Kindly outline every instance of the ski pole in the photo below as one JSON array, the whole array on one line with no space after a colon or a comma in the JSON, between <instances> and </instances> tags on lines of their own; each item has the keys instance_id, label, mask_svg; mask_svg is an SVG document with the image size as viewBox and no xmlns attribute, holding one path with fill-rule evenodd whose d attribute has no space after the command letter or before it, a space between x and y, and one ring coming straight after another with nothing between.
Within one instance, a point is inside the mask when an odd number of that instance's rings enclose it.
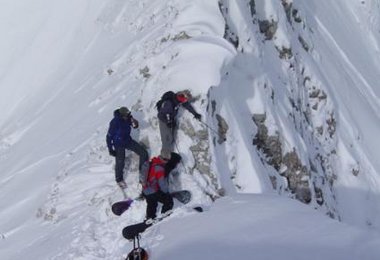
<instances>
[{"instance_id":1,"label":"ski pole","mask_svg":"<svg viewBox=\"0 0 380 260\"><path fill-rule=\"evenodd\" d=\"M208 128L213 132L218 135L219 135L219 132L218 132L211 127L207 124L204 122L199 120L199 122Z\"/></svg>"},{"instance_id":2,"label":"ski pole","mask_svg":"<svg viewBox=\"0 0 380 260\"><path fill-rule=\"evenodd\" d=\"M137 241L138 251L138 259L142 259L142 257L140 247L140 241L139 240L140 236L138 233L137 237Z\"/></svg>"}]
</instances>

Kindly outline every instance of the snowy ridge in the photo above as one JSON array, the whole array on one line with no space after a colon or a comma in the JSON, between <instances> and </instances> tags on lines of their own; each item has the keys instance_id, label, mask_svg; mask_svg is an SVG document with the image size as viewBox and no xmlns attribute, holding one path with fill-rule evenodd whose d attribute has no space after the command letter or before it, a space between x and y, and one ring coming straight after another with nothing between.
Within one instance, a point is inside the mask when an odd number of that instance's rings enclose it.
<instances>
[{"instance_id":1,"label":"snowy ridge","mask_svg":"<svg viewBox=\"0 0 380 260\"><path fill-rule=\"evenodd\" d=\"M0 33L7 40L0 43L0 108L3 112L0 116L0 259L19 259L25 256L36 259L122 259L133 246L120 236L122 228L144 219L145 201L134 203L131 209L120 217L113 216L109 208L124 196L114 183L113 162L106 149L105 134L114 109L126 104L141 124L132 136L146 145L151 156L158 154L161 146L154 104L164 91L190 89L195 97L194 106L211 129L196 121L185 110L180 116L177 148L185 160L171 188L192 190L193 199L188 208L177 204L172 215L143 234L142 243L153 259L228 259L235 257L266 259L377 259L379 241L379 146L379 80L380 4L377 0L359 1L353 0L328 3L317 1L216 1L149 0L73 1L57 2L38 0L33 2L4 0L1 16ZM128 153L126 173L129 197L136 197L141 189L137 182L137 157ZM201 204L207 211L199 215L190 209ZM308 205L287 198L296 198Z\"/></svg>"},{"instance_id":2,"label":"snowy ridge","mask_svg":"<svg viewBox=\"0 0 380 260\"><path fill-rule=\"evenodd\" d=\"M298 199L321 209L334 218L363 225L378 226L379 207L370 202L379 199L379 170L377 160L371 159L378 154L378 145L373 133L379 130L377 81L378 77L378 47L379 33L374 32L373 22L378 20L373 17L373 11L379 8L375 1L359 3L359 1L326 3L290 1L255 1L243 2L221 1L220 7L227 23L225 36L241 53L226 70L221 87L228 89L235 85L239 90L247 89L236 103L240 110L247 115L238 123L240 129L251 129L247 134L255 135L253 141L262 154L262 158L276 171L268 170L273 187L280 193L289 192ZM359 41L350 41L351 34L359 37ZM245 112L241 108L243 103L248 105ZM243 182L247 186L251 186L251 182ZM231 118L227 117L226 122L232 122ZM372 214L361 214L363 210ZM373 18L368 20L368 15ZM231 95L227 95L231 101Z\"/></svg>"}]
</instances>

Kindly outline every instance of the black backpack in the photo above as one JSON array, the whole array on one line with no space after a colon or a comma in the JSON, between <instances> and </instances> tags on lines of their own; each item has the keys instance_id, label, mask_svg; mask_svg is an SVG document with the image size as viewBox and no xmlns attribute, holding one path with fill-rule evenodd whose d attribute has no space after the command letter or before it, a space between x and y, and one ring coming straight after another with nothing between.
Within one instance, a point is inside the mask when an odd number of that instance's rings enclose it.
<instances>
[{"instance_id":1,"label":"black backpack","mask_svg":"<svg viewBox=\"0 0 380 260\"><path fill-rule=\"evenodd\" d=\"M158 111L160 110L163 102L167 100L173 100L174 102L176 94L172 91L167 91L169 92L165 92L162 96L160 100L156 103L156 107Z\"/></svg>"},{"instance_id":2,"label":"black backpack","mask_svg":"<svg viewBox=\"0 0 380 260\"><path fill-rule=\"evenodd\" d=\"M181 160L182 159L180 155L177 153L173 152L172 151L170 160L166 163L164 167L165 167L165 176L167 177L172 170L176 167Z\"/></svg>"},{"instance_id":3,"label":"black backpack","mask_svg":"<svg viewBox=\"0 0 380 260\"><path fill-rule=\"evenodd\" d=\"M126 259L127 260L148 260L148 256L147 251L140 247L132 250L128 255Z\"/></svg>"}]
</instances>

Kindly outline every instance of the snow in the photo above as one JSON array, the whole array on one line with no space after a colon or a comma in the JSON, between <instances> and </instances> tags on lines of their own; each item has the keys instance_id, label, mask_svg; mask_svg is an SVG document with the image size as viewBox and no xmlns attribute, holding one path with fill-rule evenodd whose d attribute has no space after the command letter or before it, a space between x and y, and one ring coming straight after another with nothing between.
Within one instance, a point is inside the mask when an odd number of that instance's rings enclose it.
<instances>
[{"instance_id":1,"label":"snow","mask_svg":"<svg viewBox=\"0 0 380 260\"><path fill-rule=\"evenodd\" d=\"M256 1L257 16L252 17L247 7L249 1L117 0L16 1L1 0L0 53L0 259L18 259L26 257L37 259L123 259L133 246L120 235L124 226L144 220L145 201L135 202L130 210L118 218L109 211L112 203L125 197L114 181L114 159L107 154L105 135L114 110L121 106L128 106L140 123L140 128L132 132L133 138L147 144L151 157L159 153L161 146L156 115L155 104L164 91L190 89L196 99L193 105L202 115L207 126L198 122L186 110L180 113L177 149L184 158L184 164L179 166L178 179L172 178L173 189L190 189L194 198L186 207L176 202L173 214L144 233L141 241L153 259L228 259L232 258L267 259L377 259L380 254L380 195L379 130L380 32L380 3L376 0L356 1L291 1L302 18L302 22L289 24L280 0ZM321 169L317 155L326 155L326 168L333 185L323 187L326 205L319 207L314 200L307 206L295 200L288 188L289 182L271 166L252 143L258 129L252 119L253 114L265 114L269 136L279 134L284 153L296 150L303 164L310 168L310 160ZM136 197L142 189L138 183L137 156L127 153L127 197ZM280 23L273 41L265 41L258 28L257 19L273 19ZM229 124L225 142L218 144L216 113ZM326 93L327 98L319 100L318 109L306 108L314 104L309 95L313 86ZM240 40L236 48L224 38L226 21ZM277 48L292 48L293 58L286 60L280 59ZM329 138L327 120L333 115L337 123L333 137ZM309 53L300 45L299 35L311 45ZM219 1L228 8L227 17L219 11ZM299 109L309 113L310 126L304 120ZM191 208L200 205L206 210L198 214ZM225 196L212 201L219 191L224 191ZM323 135L315 134L317 127L323 127ZM334 213L336 219L328 218L328 213ZM207 139L201 138L203 132L207 133ZM324 182L316 177L313 182Z\"/></svg>"},{"instance_id":2,"label":"snow","mask_svg":"<svg viewBox=\"0 0 380 260\"><path fill-rule=\"evenodd\" d=\"M379 238L378 233L368 233L364 231L327 218L321 214L317 214L312 210L297 202L273 195L240 195L218 200L210 211L200 214L195 213L185 217L171 217L170 221L160 224L147 231L143 238L152 238L159 228L162 241L159 246L153 247L150 253L154 259L228 259L239 257L250 259L377 259L379 252L378 246ZM173 231L183 235L175 236L169 236Z\"/></svg>"}]
</instances>

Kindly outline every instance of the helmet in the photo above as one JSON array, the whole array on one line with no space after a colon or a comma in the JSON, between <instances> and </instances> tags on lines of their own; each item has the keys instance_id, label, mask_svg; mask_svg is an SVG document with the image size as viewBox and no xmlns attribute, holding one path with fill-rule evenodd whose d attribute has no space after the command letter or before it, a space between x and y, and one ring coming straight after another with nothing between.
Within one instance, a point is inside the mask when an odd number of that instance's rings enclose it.
<instances>
[{"instance_id":1,"label":"helmet","mask_svg":"<svg viewBox=\"0 0 380 260\"><path fill-rule=\"evenodd\" d=\"M130 110L126 107L121 107L120 109L119 107L119 112L122 117L127 117L131 114Z\"/></svg>"},{"instance_id":2,"label":"helmet","mask_svg":"<svg viewBox=\"0 0 380 260\"><path fill-rule=\"evenodd\" d=\"M179 91L176 93L176 97L179 102L183 103L188 101L192 99L192 95L190 91L188 90L182 90L184 91Z\"/></svg>"}]
</instances>

